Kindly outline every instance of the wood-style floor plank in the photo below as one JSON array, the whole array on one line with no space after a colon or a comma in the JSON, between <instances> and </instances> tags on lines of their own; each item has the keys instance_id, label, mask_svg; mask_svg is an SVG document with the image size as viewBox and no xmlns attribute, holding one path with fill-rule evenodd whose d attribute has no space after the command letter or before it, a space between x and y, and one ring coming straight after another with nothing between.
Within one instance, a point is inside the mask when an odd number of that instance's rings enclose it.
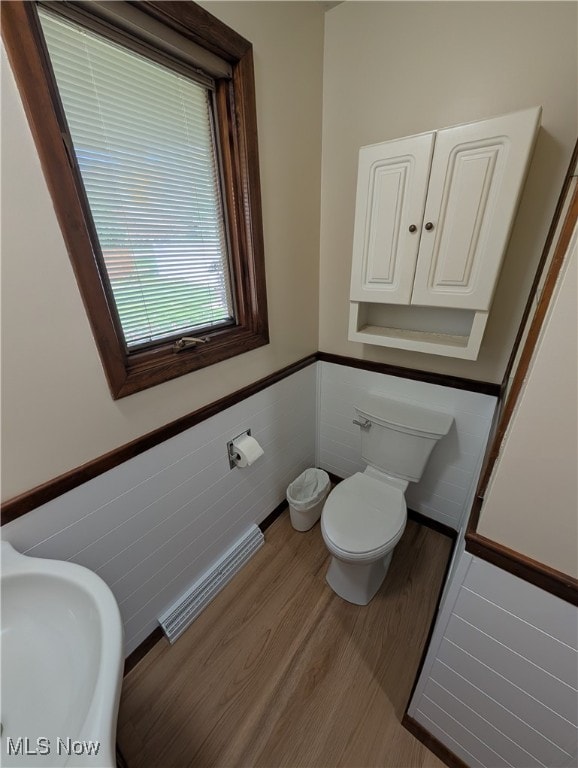
<instances>
[{"instance_id":1,"label":"wood-style floor plank","mask_svg":"<svg viewBox=\"0 0 578 768\"><path fill-rule=\"evenodd\" d=\"M366 607L353 606L337 597L324 581L329 559L318 526L305 534L292 530L287 511L266 531L266 544L173 646L161 640L124 679L117 738L130 768L282 768L440 768L444 764L399 724L407 703L440 590L452 543L447 537L410 521L395 551L388 577L372 602Z\"/></svg>"}]
</instances>

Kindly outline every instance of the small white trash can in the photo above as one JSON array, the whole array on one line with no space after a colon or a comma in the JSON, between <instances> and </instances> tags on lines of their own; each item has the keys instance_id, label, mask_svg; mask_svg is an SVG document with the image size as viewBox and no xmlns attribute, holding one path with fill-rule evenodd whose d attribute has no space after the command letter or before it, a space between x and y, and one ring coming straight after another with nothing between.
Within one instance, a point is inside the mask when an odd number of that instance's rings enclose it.
<instances>
[{"instance_id":1,"label":"small white trash can","mask_svg":"<svg viewBox=\"0 0 578 768\"><path fill-rule=\"evenodd\" d=\"M286 497L289 504L290 517L293 528L299 531L307 531L318 521L321 515L324 503L330 490L330 478L325 471L315 468L311 468L306 470L300 475L288 486Z\"/></svg>"}]
</instances>

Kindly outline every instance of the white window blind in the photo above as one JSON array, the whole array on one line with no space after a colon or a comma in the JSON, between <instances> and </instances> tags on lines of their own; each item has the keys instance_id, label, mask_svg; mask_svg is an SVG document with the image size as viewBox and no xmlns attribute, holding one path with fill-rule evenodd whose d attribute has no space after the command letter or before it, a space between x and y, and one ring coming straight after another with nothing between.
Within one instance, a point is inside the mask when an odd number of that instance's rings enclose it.
<instances>
[{"instance_id":1,"label":"white window blind","mask_svg":"<svg viewBox=\"0 0 578 768\"><path fill-rule=\"evenodd\" d=\"M128 349L233 321L234 317L218 166L211 120L210 92L206 87L169 68L148 59L72 22L41 9L40 19L108 276Z\"/></svg>"}]
</instances>

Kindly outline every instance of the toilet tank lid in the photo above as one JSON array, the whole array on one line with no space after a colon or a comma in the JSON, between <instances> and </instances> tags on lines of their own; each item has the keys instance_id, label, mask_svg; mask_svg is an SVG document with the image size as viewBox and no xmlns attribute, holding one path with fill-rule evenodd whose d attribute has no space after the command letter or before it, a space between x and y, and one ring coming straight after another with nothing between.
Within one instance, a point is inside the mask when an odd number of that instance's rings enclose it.
<instances>
[{"instance_id":1,"label":"toilet tank lid","mask_svg":"<svg viewBox=\"0 0 578 768\"><path fill-rule=\"evenodd\" d=\"M403 431L441 437L447 434L453 422L453 416L448 413L431 409L406 401L399 400L373 393L368 393L362 399L356 410L359 414L377 423Z\"/></svg>"}]
</instances>

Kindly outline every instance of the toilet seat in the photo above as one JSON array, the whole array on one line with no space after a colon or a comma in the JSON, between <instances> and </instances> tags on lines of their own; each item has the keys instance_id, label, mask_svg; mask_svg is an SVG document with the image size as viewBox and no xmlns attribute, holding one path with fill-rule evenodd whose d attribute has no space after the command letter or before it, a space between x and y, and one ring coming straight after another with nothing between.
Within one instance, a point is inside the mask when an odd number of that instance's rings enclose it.
<instances>
[{"instance_id":1,"label":"toilet seat","mask_svg":"<svg viewBox=\"0 0 578 768\"><path fill-rule=\"evenodd\" d=\"M324 507L321 520L322 534L330 551L335 556L349 562L369 561L385 555L395 546L401 537L405 528L407 514L404 494L400 489L388 483L362 473L357 473L336 486L329 496Z\"/></svg>"}]
</instances>

